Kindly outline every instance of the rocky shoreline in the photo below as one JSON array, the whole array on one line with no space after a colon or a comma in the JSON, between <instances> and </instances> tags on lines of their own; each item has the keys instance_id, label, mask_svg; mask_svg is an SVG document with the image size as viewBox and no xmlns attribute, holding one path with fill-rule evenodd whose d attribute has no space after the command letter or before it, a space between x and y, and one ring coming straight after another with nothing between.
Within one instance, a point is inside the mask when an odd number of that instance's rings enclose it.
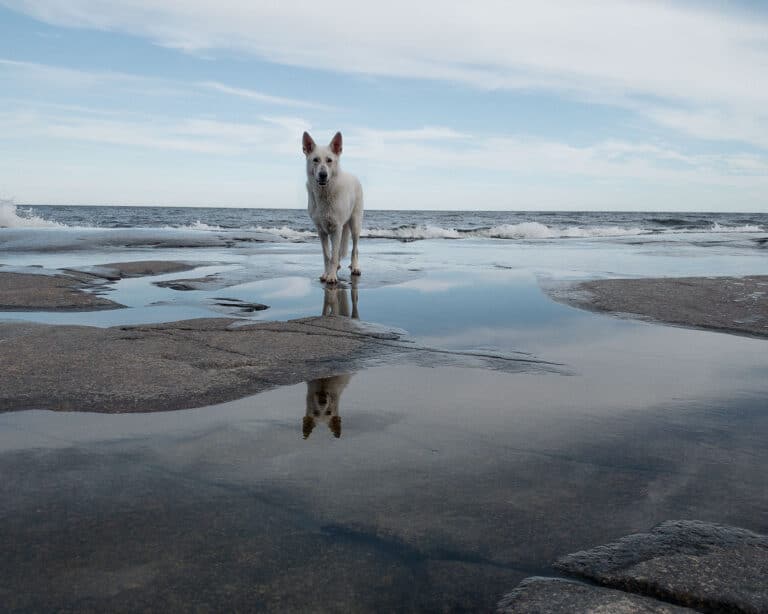
<instances>
[{"instance_id":1,"label":"rocky shoreline","mask_svg":"<svg viewBox=\"0 0 768 614\"><path fill-rule=\"evenodd\" d=\"M601 279L547 288L548 294L557 301L587 310L693 328L764 338L768 338L768 276L749 276L745 277L648 278L630 279Z\"/></svg>"}]
</instances>

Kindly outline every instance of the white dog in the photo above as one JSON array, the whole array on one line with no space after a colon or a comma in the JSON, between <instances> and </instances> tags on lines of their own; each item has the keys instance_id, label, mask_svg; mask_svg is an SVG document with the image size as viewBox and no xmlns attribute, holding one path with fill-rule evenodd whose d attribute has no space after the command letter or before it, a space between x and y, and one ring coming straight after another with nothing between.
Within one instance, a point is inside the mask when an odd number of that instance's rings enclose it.
<instances>
[{"instance_id":1,"label":"white dog","mask_svg":"<svg viewBox=\"0 0 768 614\"><path fill-rule=\"evenodd\" d=\"M324 261L324 272L320 279L329 284L337 283L337 273L342 258L346 256L350 234L353 242L350 267L352 275L360 275L358 255L358 243L362 225L363 211L363 197L361 184L355 176L342 171L339 165L339 158L342 152L342 135L338 131L326 148L318 146L307 132L304 132L302 143L306 159L308 202L309 214L317 228L323 251Z\"/></svg>"}]
</instances>

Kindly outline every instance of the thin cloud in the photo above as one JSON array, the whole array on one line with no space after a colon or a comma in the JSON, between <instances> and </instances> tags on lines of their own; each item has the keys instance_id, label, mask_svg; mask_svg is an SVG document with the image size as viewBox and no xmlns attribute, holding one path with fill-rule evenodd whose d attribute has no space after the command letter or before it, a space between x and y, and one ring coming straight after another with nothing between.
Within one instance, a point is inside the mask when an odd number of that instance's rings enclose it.
<instances>
[{"instance_id":1,"label":"thin cloud","mask_svg":"<svg viewBox=\"0 0 768 614\"><path fill-rule=\"evenodd\" d=\"M73 89L102 87L106 85L113 87L121 87L152 96L169 95L186 97L202 88L219 93L248 99L272 106L326 110L334 110L333 107L306 101L272 95L249 89L231 87L215 81L197 82L186 82L178 80L158 78L128 73L108 71L90 71L37 63L0 58L0 72L14 79L38 82L47 86Z\"/></svg>"},{"instance_id":2,"label":"thin cloud","mask_svg":"<svg viewBox=\"0 0 768 614\"><path fill-rule=\"evenodd\" d=\"M200 87L235 96L274 105L322 110L338 110L334 107L325 105L301 100L270 95L255 90L228 86L219 82L211 81L197 83Z\"/></svg>"}]
</instances>

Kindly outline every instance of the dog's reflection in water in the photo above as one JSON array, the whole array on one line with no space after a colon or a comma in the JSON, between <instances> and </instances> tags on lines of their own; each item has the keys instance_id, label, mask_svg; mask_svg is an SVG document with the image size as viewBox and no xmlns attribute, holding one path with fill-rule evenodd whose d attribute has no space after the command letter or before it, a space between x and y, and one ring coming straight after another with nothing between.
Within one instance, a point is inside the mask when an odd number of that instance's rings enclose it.
<instances>
[{"instance_id":1,"label":"dog's reflection in water","mask_svg":"<svg viewBox=\"0 0 768 614\"><path fill-rule=\"evenodd\" d=\"M348 384L351 378L351 373L324 378L320 378L307 382L306 409L306 414L303 420L303 435L304 439L308 438L318 423L326 423L336 439L341 436L341 419L339 415L339 403L341 394Z\"/></svg>"},{"instance_id":2,"label":"dog's reflection in water","mask_svg":"<svg viewBox=\"0 0 768 614\"><path fill-rule=\"evenodd\" d=\"M324 299L322 313L323 316L329 316L350 317L353 319L359 319L358 304L358 282L356 276L351 279L351 289L336 287L326 287L324 290ZM352 308L350 312L350 293L351 295L351 304Z\"/></svg>"},{"instance_id":3,"label":"dog's reflection in water","mask_svg":"<svg viewBox=\"0 0 768 614\"><path fill-rule=\"evenodd\" d=\"M303 422L302 431L304 439L308 438L318 423L325 423L336 438L341 438L341 418L339 414L339 404L341 395L351 379L352 374L342 374L329 377L315 379L307 382L306 413ZM322 316L350 317L359 320L357 280L353 277L351 289L325 287ZM350 308L350 293L351 295L351 311Z\"/></svg>"}]
</instances>

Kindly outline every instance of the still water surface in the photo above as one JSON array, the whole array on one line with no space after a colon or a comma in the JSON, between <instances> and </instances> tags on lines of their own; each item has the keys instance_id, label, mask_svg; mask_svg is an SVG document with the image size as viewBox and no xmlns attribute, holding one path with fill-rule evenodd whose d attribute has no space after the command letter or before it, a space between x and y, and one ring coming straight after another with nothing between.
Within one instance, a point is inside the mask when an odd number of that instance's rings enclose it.
<instances>
[{"instance_id":1,"label":"still water surface","mask_svg":"<svg viewBox=\"0 0 768 614\"><path fill-rule=\"evenodd\" d=\"M376 364L333 380L302 383L221 405L177 412L117 415L31 411L0 415L0 566L3 576L0 600L8 609L138 610L405 611L490 610L500 596L529 574L553 574L550 565L560 555L593 546L672 518L696 518L768 532L766 473L768 466L768 351L763 340L628 321L583 312L552 302L540 289L534 270L502 262L504 253L483 253L467 248L462 266L448 264L439 249L415 252L413 269L431 262L428 274L334 292L329 299L347 315L405 329L418 344L449 350L527 354L563 365L557 372L487 370L469 359L455 366L426 367L406 362ZM227 290L260 301L272 283L272 304L287 317L320 314L328 308L329 295L320 286L283 278ZM578 268L566 260L559 265L578 276ZM138 314L151 297L135 298ZM382 255L381 278L392 271Z\"/></svg>"}]
</instances>

